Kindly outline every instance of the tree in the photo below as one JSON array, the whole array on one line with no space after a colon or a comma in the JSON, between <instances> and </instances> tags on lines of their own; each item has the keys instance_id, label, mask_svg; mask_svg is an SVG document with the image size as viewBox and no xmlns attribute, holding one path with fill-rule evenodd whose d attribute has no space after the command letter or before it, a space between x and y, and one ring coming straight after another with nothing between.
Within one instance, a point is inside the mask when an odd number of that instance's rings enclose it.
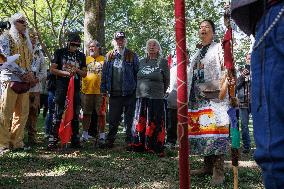
<instances>
[{"instance_id":1,"label":"tree","mask_svg":"<svg viewBox=\"0 0 284 189\"><path fill-rule=\"evenodd\" d=\"M84 26L84 40L87 41L94 39L98 40L105 49L111 49L111 42L115 31L122 30L125 32L128 39L128 46L135 51L143 58L145 45L147 40L151 38L157 39L160 43L165 57L171 50L175 48L174 13L174 6L172 0L119 0L59 0L2 0L0 3L0 17L8 17L19 11L26 15L31 26L37 29L43 49L50 60L54 49L63 47L65 43L65 36L70 31L83 31ZM191 57L196 50L196 44L199 43L198 30L200 22L204 19L211 19L215 22L217 29L215 41L219 42L222 38L225 31L222 20L224 9L225 0L208 0L202 1L186 0L187 47ZM248 49L248 45L247 38L243 37L237 38L235 48L237 62L243 61L244 54Z\"/></svg>"},{"instance_id":2,"label":"tree","mask_svg":"<svg viewBox=\"0 0 284 189\"><path fill-rule=\"evenodd\" d=\"M86 42L90 41L95 39L96 40L100 43L103 48L105 47L105 26L104 28L105 16L106 0L85 0L85 10L84 29L84 34L85 48L86 46Z\"/></svg>"}]
</instances>

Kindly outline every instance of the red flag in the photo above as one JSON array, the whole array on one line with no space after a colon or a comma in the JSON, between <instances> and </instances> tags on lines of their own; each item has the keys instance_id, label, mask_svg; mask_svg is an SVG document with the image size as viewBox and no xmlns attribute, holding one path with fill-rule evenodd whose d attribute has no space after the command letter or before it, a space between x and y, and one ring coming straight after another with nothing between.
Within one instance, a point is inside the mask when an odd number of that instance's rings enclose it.
<instances>
[{"instance_id":1,"label":"red flag","mask_svg":"<svg viewBox=\"0 0 284 189\"><path fill-rule=\"evenodd\" d=\"M74 103L74 77L73 75L70 79L69 83L68 88L66 99L65 111L64 111L59 129L59 137L61 141L62 146L63 145L69 142L71 138L72 132L72 127L71 123L74 115L74 107L73 109Z\"/></svg>"},{"instance_id":2,"label":"red flag","mask_svg":"<svg viewBox=\"0 0 284 189\"><path fill-rule=\"evenodd\" d=\"M226 68L230 70L234 68L233 58L231 45L232 37L232 28L228 28L228 29L225 34L224 37L223 41L224 57L224 64Z\"/></svg>"},{"instance_id":3,"label":"red flag","mask_svg":"<svg viewBox=\"0 0 284 189\"><path fill-rule=\"evenodd\" d=\"M171 68L172 66L172 57L171 53L168 57L168 67Z\"/></svg>"}]
</instances>

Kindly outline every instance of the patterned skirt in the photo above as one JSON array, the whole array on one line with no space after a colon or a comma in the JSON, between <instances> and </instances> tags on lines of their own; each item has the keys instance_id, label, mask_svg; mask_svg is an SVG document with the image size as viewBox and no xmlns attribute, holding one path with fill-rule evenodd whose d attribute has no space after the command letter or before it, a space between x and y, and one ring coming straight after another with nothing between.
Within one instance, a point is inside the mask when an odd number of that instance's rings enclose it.
<instances>
[{"instance_id":1,"label":"patterned skirt","mask_svg":"<svg viewBox=\"0 0 284 189\"><path fill-rule=\"evenodd\" d=\"M135 115L132 128L133 142L133 147L134 151L143 151L145 150L149 152L161 153L164 151L165 131L165 104L163 99L158 99L138 98L136 102L136 106Z\"/></svg>"},{"instance_id":2,"label":"patterned skirt","mask_svg":"<svg viewBox=\"0 0 284 189\"><path fill-rule=\"evenodd\" d=\"M227 113L228 107L225 102L201 101L203 102L198 102L195 106L191 106L188 112L189 124L189 134L188 132L190 143L190 150L191 154L202 155L206 156L213 155L219 155L227 153L229 146L230 142L229 137L229 117Z\"/></svg>"}]
</instances>

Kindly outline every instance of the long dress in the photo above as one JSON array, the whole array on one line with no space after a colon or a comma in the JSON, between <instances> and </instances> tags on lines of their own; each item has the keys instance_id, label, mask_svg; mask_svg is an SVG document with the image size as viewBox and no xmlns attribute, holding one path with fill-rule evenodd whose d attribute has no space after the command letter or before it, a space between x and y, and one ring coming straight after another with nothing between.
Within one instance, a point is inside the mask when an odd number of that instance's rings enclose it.
<instances>
[{"instance_id":1,"label":"long dress","mask_svg":"<svg viewBox=\"0 0 284 189\"><path fill-rule=\"evenodd\" d=\"M140 61L139 70L137 75L136 106L135 114L132 128L133 140L133 147L134 151L146 151L152 153L156 153L160 155L164 154L165 128L165 117L166 109L165 111L164 93L168 87L170 78L169 77L169 70L166 58L165 60L163 58L156 60L152 60L144 59Z\"/></svg>"},{"instance_id":2,"label":"long dress","mask_svg":"<svg viewBox=\"0 0 284 189\"><path fill-rule=\"evenodd\" d=\"M204 47L197 52L193 58L189 72L189 86L190 86L188 114L189 118L189 132L190 148L191 154L202 155L206 156L213 155L219 155L224 154L228 151L229 143L229 118L227 112L229 106L229 102L227 97L222 101L218 99L205 99L201 92L197 86L198 84L214 80L221 80L224 74L222 70L221 46L213 41L210 45Z\"/></svg>"}]
</instances>

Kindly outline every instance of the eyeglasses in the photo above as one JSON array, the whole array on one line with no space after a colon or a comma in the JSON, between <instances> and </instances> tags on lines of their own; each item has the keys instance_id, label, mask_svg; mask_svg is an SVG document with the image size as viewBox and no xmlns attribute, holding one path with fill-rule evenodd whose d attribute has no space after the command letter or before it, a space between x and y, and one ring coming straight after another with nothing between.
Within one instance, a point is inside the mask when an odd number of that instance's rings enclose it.
<instances>
[{"instance_id":1,"label":"eyeglasses","mask_svg":"<svg viewBox=\"0 0 284 189\"><path fill-rule=\"evenodd\" d=\"M78 43L72 43L71 41L70 46L76 47L80 47L82 45Z\"/></svg>"},{"instance_id":2,"label":"eyeglasses","mask_svg":"<svg viewBox=\"0 0 284 189\"><path fill-rule=\"evenodd\" d=\"M21 24L26 24L26 21L24 20L17 20L16 22L20 23Z\"/></svg>"}]
</instances>

